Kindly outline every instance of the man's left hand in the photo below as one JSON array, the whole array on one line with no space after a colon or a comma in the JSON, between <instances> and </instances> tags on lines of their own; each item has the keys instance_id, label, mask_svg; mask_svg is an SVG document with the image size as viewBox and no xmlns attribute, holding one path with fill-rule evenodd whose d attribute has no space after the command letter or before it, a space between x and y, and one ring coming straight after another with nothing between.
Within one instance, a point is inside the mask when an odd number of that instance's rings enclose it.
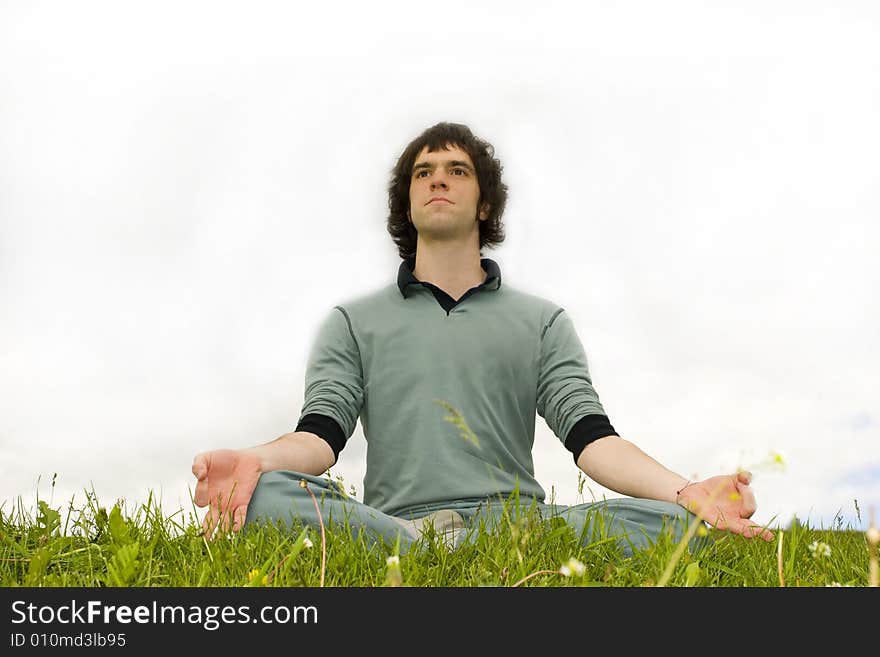
<instances>
[{"instance_id":1,"label":"man's left hand","mask_svg":"<svg viewBox=\"0 0 880 657\"><path fill-rule=\"evenodd\" d=\"M679 494L676 502L718 529L730 531L748 538L760 537L767 541L773 540L773 533L748 520L757 509L754 495L749 485L752 475L747 471L740 471L732 475L720 475L689 484Z\"/></svg>"}]
</instances>

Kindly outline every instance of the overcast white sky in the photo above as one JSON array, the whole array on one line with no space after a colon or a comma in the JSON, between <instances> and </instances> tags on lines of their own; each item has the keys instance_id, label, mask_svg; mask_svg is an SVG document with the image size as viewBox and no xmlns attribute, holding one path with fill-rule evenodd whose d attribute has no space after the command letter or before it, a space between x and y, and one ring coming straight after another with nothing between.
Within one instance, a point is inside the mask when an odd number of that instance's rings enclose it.
<instances>
[{"instance_id":1,"label":"overcast white sky","mask_svg":"<svg viewBox=\"0 0 880 657\"><path fill-rule=\"evenodd\" d=\"M38 478L43 499L56 472L55 505L92 486L102 502L137 503L153 491L169 510L189 508L190 462L199 450L257 445L294 429L301 410L306 357L319 321L334 304L393 282L400 259L385 229L387 175L407 141L440 120L463 122L494 145L510 189L504 246L483 254L500 262L504 283L555 301L571 314L587 353L595 386L616 430L683 476L705 477L747 467L753 471L759 521L783 527L793 516L829 527L838 511L853 527L866 527L869 506L880 521L880 310L877 303L880 202L880 10L876 2L730 2L524 3L490 2L268 3L3 2L0 6L0 504L33 503ZM577 504L577 468L561 443L538 417L534 455L538 479L559 503ZM354 485L361 500L366 445L359 425L332 472ZM585 497L618 496L590 481ZM781 453L786 467L770 467L771 454Z\"/></svg>"}]
</instances>

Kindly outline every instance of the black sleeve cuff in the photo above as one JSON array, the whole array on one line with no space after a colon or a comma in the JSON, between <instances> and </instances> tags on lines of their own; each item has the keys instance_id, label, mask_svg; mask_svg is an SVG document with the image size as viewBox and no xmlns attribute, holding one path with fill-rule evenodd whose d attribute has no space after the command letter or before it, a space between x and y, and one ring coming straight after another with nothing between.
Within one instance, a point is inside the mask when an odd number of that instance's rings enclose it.
<instances>
[{"instance_id":1,"label":"black sleeve cuff","mask_svg":"<svg viewBox=\"0 0 880 657\"><path fill-rule=\"evenodd\" d=\"M606 415L600 414L590 414L580 419L573 427L565 441L565 448L572 452L575 464L584 448L590 443L600 438L610 435L619 435L614 429Z\"/></svg>"},{"instance_id":2,"label":"black sleeve cuff","mask_svg":"<svg viewBox=\"0 0 880 657\"><path fill-rule=\"evenodd\" d=\"M331 417L315 413L310 413L301 418L295 430L296 431L305 431L315 434L327 442L333 451L335 460L338 460L339 453L346 444L347 439L337 421Z\"/></svg>"}]
</instances>

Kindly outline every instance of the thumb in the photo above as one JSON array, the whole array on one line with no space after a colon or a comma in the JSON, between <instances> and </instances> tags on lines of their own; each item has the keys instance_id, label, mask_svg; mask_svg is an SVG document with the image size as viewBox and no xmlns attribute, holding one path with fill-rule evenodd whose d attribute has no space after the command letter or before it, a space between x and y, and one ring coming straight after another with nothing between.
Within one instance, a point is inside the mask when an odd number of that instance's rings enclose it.
<instances>
[{"instance_id":1,"label":"thumb","mask_svg":"<svg viewBox=\"0 0 880 657\"><path fill-rule=\"evenodd\" d=\"M208 465L206 454L202 453L195 456L193 462L191 470L193 475L200 481L207 477Z\"/></svg>"}]
</instances>

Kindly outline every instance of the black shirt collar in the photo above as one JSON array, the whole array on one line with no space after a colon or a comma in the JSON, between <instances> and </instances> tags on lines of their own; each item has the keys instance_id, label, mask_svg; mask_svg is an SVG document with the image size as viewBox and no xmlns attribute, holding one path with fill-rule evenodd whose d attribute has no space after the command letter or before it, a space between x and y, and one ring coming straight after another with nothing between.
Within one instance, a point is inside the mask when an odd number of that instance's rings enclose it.
<instances>
[{"instance_id":1,"label":"black shirt collar","mask_svg":"<svg viewBox=\"0 0 880 657\"><path fill-rule=\"evenodd\" d=\"M414 275L413 271L415 264L415 258L413 257L402 261L399 267L397 281L400 292L406 298L406 287L413 284L418 284L423 285L423 282L418 280ZM501 274L499 265L494 261L488 258L481 258L480 262L482 268L486 271L487 275L486 279L483 283L476 287L477 289L484 288L488 290L496 290L500 288L501 282Z\"/></svg>"}]
</instances>

